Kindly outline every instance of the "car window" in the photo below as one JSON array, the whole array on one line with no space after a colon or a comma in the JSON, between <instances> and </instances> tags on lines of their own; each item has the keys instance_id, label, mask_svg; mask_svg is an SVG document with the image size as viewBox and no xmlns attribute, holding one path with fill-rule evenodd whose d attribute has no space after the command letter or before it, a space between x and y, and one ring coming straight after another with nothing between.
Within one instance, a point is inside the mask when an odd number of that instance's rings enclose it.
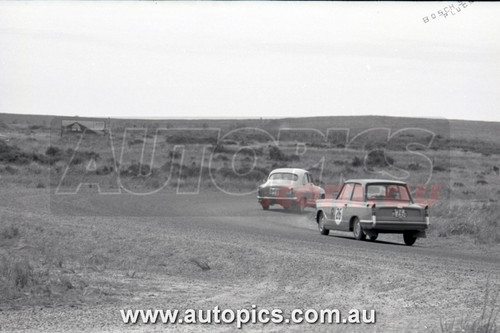
<instances>
[{"instance_id":1,"label":"car window","mask_svg":"<svg viewBox=\"0 0 500 333\"><path fill-rule=\"evenodd\" d=\"M356 184L354 188L352 197L352 201L364 201L364 189L362 185L358 184Z\"/></svg>"},{"instance_id":2,"label":"car window","mask_svg":"<svg viewBox=\"0 0 500 333\"><path fill-rule=\"evenodd\" d=\"M340 194L338 198L340 200L350 200L351 194L353 189L353 185L351 184L345 184L342 189Z\"/></svg>"},{"instance_id":3,"label":"car window","mask_svg":"<svg viewBox=\"0 0 500 333\"><path fill-rule=\"evenodd\" d=\"M373 184L367 186L367 195L368 199L380 199L391 200L410 201L410 195L406 187L406 186L398 184Z\"/></svg>"},{"instance_id":4,"label":"car window","mask_svg":"<svg viewBox=\"0 0 500 333\"><path fill-rule=\"evenodd\" d=\"M307 174L307 179L308 183L312 183L311 184L313 183L313 179L311 175L312 174L307 173L306 176Z\"/></svg>"},{"instance_id":5,"label":"car window","mask_svg":"<svg viewBox=\"0 0 500 333\"><path fill-rule=\"evenodd\" d=\"M296 181L298 180L298 176L297 174L289 173L281 173L277 172L279 173L274 173L269 176L269 180L281 180L292 181Z\"/></svg>"}]
</instances>

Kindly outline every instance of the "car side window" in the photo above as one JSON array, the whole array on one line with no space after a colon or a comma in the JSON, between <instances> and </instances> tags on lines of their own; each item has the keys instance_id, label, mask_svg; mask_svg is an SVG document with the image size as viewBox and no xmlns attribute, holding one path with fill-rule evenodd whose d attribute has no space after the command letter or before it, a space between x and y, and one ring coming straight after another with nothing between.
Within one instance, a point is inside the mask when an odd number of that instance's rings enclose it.
<instances>
[{"instance_id":1,"label":"car side window","mask_svg":"<svg viewBox=\"0 0 500 333\"><path fill-rule=\"evenodd\" d=\"M364 201L364 190L362 185L358 184L357 183L354 187L352 198L352 201Z\"/></svg>"},{"instance_id":2,"label":"car side window","mask_svg":"<svg viewBox=\"0 0 500 333\"><path fill-rule=\"evenodd\" d=\"M307 174L308 179L308 183L312 184L313 183L313 179L311 175L312 174Z\"/></svg>"},{"instance_id":3,"label":"car side window","mask_svg":"<svg viewBox=\"0 0 500 333\"><path fill-rule=\"evenodd\" d=\"M351 184L348 184L344 185L340 194L338 198L340 200L349 200L351 196L353 189L353 185Z\"/></svg>"}]
</instances>

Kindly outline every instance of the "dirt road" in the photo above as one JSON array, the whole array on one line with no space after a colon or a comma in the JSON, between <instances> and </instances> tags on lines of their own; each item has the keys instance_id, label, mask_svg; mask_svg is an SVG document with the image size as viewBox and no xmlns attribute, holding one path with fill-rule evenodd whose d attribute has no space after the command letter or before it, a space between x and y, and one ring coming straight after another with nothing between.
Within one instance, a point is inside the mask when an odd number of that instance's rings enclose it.
<instances>
[{"instance_id":1,"label":"dirt road","mask_svg":"<svg viewBox=\"0 0 500 333\"><path fill-rule=\"evenodd\" d=\"M299 325L247 324L245 330L300 331L366 331L370 332L393 331L439 331L439 321L460 320L467 317L474 318L481 313L488 287L490 294L500 288L500 264L498 247L491 248L477 245L466 239L431 237L419 240L413 247L405 247L401 235L383 235L374 243L354 240L351 234L334 232L329 236L321 236L311 218L313 210L308 208L304 214L288 213L277 207L264 212L258 205L254 196L229 196L216 192L196 195L111 196L82 195L58 197L48 206L48 197L24 194L17 198L5 198L2 208L22 215L31 214L45 219L45 224L57 226L61 230L85 233L87 227L95 237L96 250L110 249L115 244L121 244L120 249L106 252L122 258L139 257L149 269L113 268L91 272L85 271L85 277L109 293L95 302L78 301L14 308L4 307L0 313L0 330L65 331L154 331L168 328L178 331L235 331L235 325L131 325L122 323L119 309L209 309L215 307L237 309L249 309L254 305L261 309L281 308L287 313L293 309L339 309L346 312L351 308L376 310L376 324L340 325L303 324ZM42 213L33 211L43 205Z\"/></svg>"}]
</instances>

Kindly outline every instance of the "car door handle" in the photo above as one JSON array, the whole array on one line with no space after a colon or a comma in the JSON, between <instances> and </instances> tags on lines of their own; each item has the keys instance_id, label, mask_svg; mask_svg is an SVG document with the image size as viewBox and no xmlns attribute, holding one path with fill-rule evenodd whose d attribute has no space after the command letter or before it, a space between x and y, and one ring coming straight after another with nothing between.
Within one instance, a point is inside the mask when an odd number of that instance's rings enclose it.
<instances>
[{"instance_id":1,"label":"car door handle","mask_svg":"<svg viewBox=\"0 0 500 333\"><path fill-rule=\"evenodd\" d=\"M347 203L343 206L347 207Z\"/></svg>"}]
</instances>

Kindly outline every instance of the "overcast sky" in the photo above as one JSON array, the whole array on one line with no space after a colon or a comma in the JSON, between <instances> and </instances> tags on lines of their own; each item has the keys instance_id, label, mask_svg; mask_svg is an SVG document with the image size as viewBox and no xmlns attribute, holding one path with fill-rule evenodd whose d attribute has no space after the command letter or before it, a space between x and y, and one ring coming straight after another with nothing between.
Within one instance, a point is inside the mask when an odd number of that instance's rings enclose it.
<instances>
[{"instance_id":1,"label":"overcast sky","mask_svg":"<svg viewBox=\"0 0 500 333\"><path fill-rule=\"evenodd\" d=\"M196 117L280 117L346 115L385 115L458 119L500 120L500 3L474 3L445 19L437 13L453 2L402 3L192 2L0 2L0 112L111 117Z\"/></svg>"}]
</instances>

